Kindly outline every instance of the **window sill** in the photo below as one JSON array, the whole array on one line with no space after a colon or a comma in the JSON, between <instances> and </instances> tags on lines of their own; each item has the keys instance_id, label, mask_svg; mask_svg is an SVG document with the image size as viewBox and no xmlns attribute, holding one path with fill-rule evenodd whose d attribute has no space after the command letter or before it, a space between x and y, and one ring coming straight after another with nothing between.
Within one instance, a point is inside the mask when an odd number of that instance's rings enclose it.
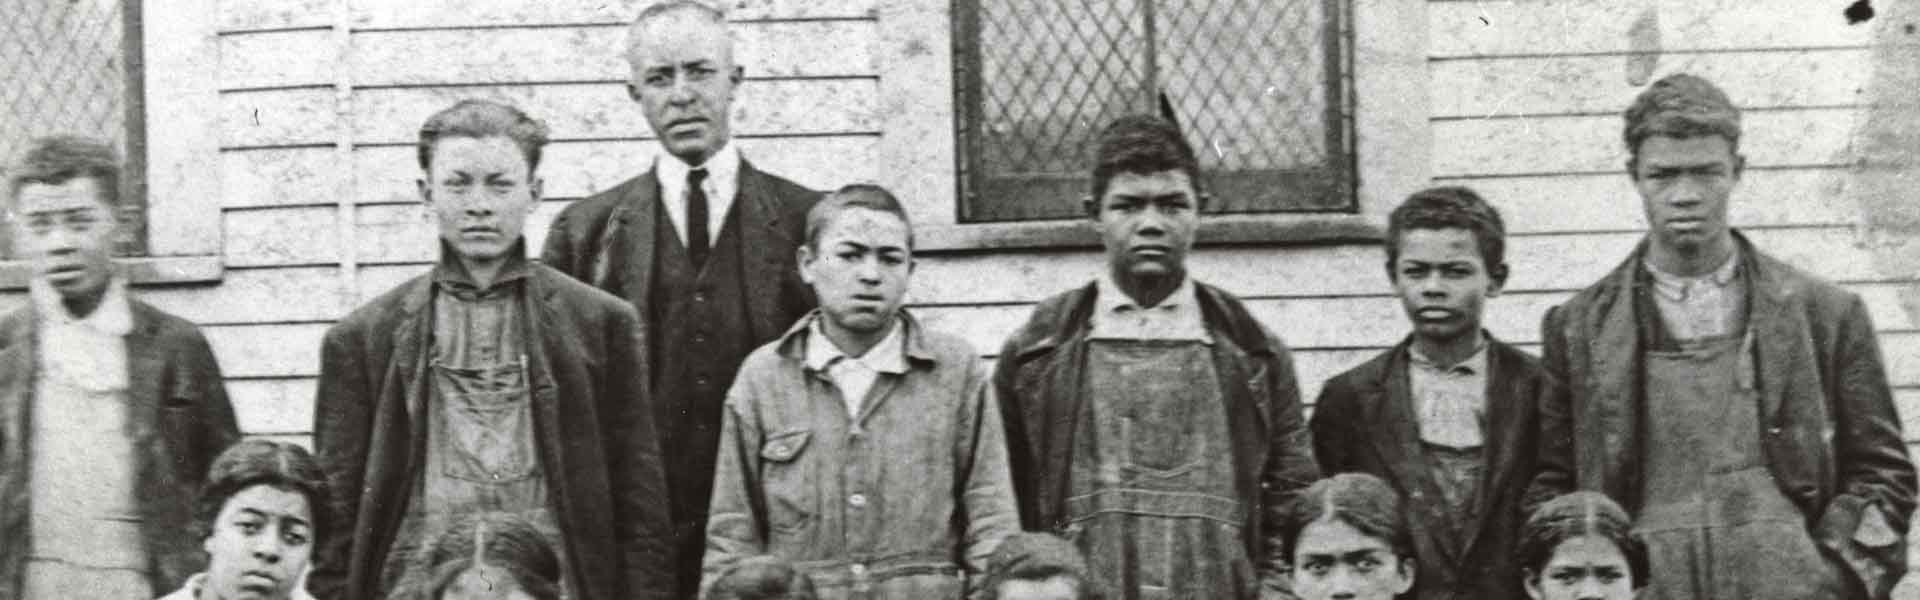
<instances>
[{"instance_id":1,"label":"window sill","mask_svg":"<svg viewBox=\"0 0 1920 600\"><path fill-rule=\"evenodd\" d=\"M1202 216L1196 245L1201 247L1235 245L1285 246L1373 243L1384 239L1384 230L1367 216L1346 214L1333 215L1237 214ZM1069 249L1101 249L1102 242L1096 230L1085 219L917 226L915 233L915 254L931 255L1010 250Z\"/></svg>"},{"instance_id":2,"label":"window sill","mask_svg":"<svg viewBox=\"0 0 1920 600\"><path fill-rule=\"evenodd\" d=\"M223 276L224 264L220 256L214 255L143 257L116 259L132 284L137 286L219 282ZM0 291L17 291L26 289L31 276L30 266L22 261L0 261Z\"/></svg>"}]
</instances>

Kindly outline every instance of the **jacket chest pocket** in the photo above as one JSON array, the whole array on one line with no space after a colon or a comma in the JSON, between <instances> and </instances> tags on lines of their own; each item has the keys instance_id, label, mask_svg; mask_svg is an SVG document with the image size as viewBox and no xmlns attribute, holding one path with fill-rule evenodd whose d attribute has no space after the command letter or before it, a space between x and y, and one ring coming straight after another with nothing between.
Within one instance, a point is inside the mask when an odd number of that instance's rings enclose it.
<instances>
[{"instance_id":1,"label":"jacket chest pocket","mask_svg":"<svg viewBox=\"0 0 1920 600\"><path fill-rule=\"evenodd\" d=\"M806 460L802 460L811 441L811 432L807 430L791 430L774 434L763 442L760 451L763 491L766 497L767 523L769 530L777 532L791 532L801 529L813 519L815 512L814 497L816 477Z\"/></svg>"}]
</instances>

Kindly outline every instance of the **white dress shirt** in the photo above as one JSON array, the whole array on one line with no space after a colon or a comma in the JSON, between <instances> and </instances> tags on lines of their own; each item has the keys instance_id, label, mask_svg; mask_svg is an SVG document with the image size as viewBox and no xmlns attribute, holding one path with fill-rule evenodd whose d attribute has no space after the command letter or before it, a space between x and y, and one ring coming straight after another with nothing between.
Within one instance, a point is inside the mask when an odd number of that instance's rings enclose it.
<instances>
[{"instance_id":1,"label":"white dress shirt","mask_svg":"<svg viewBox=\"0 0 1920 600\"><path fill-rule=\"evenodd\" d=\"M1739 333L1745 304L1745 289L1737 279L1740 253L1736 248L1721 266L1706 274L1690 277L1663 272L1643 258L1643 265L1652 278L1655 304L1669 335L1675 340L1686 341L1735 335Z\"/></svg>"},{"instance_id":2,"label":"white dress shirt","mask_svg":"<svg viewBox=\"0 0 1920 600\"><path fill-rule=\"evenodd\" d=\"M1488 363L1487 345L1483 336L1478 350L1457 364L1443 366L1421 353L1416 346L1408 345L1410 391L1414 399L1420 438L1424 442L1461 450L1477 448L1483 445Z\"/></svg>"},{"instance_id":3,"label":"white dress shirt","mask_svg":"<svg viewBox=\"0 0 1920 600\"><path fill-rule=\"evenodd\" d=\"M857 419L865 398L882 373L905 374L908 368L905 360L902 327L899 319L895 319L888 334L861 356L853 357L846 354L826 335L822 323L825 316L816 314L813 318L806 344L805 364L809 370L825 373L839 391L850 418Z\"/></svg>"},{"instance_id":4,"label":"white dress shirt","mask_svg":"<svg viewBox=\"0 0 1920 600\"><path fill-rule=\"evenodd\" d=\"M1102 339L1199 341L1210 344L1212 339L1207 329L1198 302L1198 288L1188 276L1172 293L1152 307L1141 307L1113 281L1110 274L1103 274L1096 282L1095 309L1091 318L1091 338Z\"/></svg>"},{"instance_id":5,"label":"white dress shirt","mask_svg":"<svg viewBox=\"0 0 1920 600\"><path fill-rule=\"evenodd\" d=\"M739 172L742 159L736 147L729 142L699 167L707 169L708 175L702 185L708 200L707 226L709 244L717 241L729 211L736 198ZM656 172L661 188L660 200L669 219L684 244L688 239L686 186L689 172L697 166L687 164L668 152L662 147L655 161Z\"/></svg>"}]
</instances>

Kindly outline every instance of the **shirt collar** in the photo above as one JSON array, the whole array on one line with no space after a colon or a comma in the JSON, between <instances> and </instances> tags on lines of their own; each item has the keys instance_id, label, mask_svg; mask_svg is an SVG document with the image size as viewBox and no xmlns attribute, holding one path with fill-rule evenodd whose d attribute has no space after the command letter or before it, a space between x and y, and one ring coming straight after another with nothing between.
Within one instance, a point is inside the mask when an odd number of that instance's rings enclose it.
<instances>
[{"instance_id":1,"label":"shirt collar","mask_svg":"<svg viewBox=\"0 0 1920 600\"><path fill-rule=\"evenodd\" d=\"M1442 373L1456 373L1468 375L1484 375L1487 371L1487 349L1489 345L1484 331L1479 337L1478 346L1475 351L1462 361L1451 365L1443 365L1421 353L1416 344L1408 344L1407 350L1409 361L1415 366Z\"/></svg>"},{"instance_id":2,"label":"shirt collar","mask_svg":"<svg viewBox=\"0 0 1920 600\"><path fill-rule=\"evenodd\" d=\"M1109 272L1104 272L1096 281L1096 308L1102 315L1124 310L1140 310L1147 307L1140 307L1136 301L1122 290ZM1191 276L1183 276L1183 280L1175 290L1150 309L1172 310L1186 303L1197 302L1197 291Z\"/></svg>"},{"instance_id":3,"label":"shirt collar","mask_svg":"<svg viewBox=\"0 0 1920 600\"><path fill-rule=\"evenodd\" d=\"M742 159L737 147L729 142L699 166L708 170L707 180L724 192L731 189L739 171ZM661 144L660 151L655 160L658 176L664 190L679 190L684 187L689 172L697 166L688 164L666 150L665 146Z\"/></svg>"},{"instance_id":4,"label":"shirt collar","mask_svg":"<svg viewBox=\"0 0 1920 600\"><path fill-rule=\"evenodd\" d=\"M91 313L84 317L76 317L69 311L57 290L39 277L31 278L29 285L31 298L40 319L53 324L76 324L101 333L122 336L131 332L133 326L130 306L127 296L125 278L118 273L111 275L99 306Z\"/></svg>"},{"instance_id":5,"label":"shirt collar","mask_svg":"<svg viewBox=\"0 0 1920 600\"><path fill-rule=\"evenodd\" d=\"M1739 270L1740 249L1736 245L1724 263L1705 275L1691 277L1664 272L1652 263L1650 256L1642 258L1642 265L1652 278L1656 290L1663 295L1676 300L1686 298L1688 287L1709 284L1722 289L1734 282Z\"/></svg>"},{"instance_id":6,"label":"shirt collar","mask_svg":"<svg viewBox=\"0 0 1920 600\"><path fill-rule=\"evenodd\" d=\"M904 373L908 371L904 351L904 327L900 318L894 320L887 335L860 357L849 357L825 333L823 323L824 315L816 315L808 327L808 336L805 341L805 365L809 370L824 372L837 361L844 359L861 363L874 371L885 373Z\"/></svg>"},{"instance_id":7,"label":"shirt collar","mask_svg":"<svg viewBox=\"0 0 1920 600\"><path fill-rule=\"evenodd\" d=\"M481 291L488 291L518 280L524 279L530 275L530 262L526 257L524 237L515 241L506 253L505 262L491 284L484 289L478 286L465 266L460 262L456 253L443 239L440 243L440 257L433 271L433 280L444 287L462 288Z\"/></svg>"}]
</instances>

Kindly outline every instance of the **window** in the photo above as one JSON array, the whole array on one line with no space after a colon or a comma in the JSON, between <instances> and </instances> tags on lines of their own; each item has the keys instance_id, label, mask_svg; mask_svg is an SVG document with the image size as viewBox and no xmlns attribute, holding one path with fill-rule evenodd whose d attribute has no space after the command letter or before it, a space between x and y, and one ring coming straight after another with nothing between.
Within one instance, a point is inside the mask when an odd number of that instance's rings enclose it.
<instances>
[{"instance_id":1,"label":"window","mask_svg":"<svg viewBox=\"0 0 1920 600\"><path fill-rule=\"evenodd\" d=\"M120 146L125 176L119 187L125 200L122 219L127 225L118 250L124 257L146 254L146 159L142 69L141 2L137 0L8 0L0 3L0 80L8 83L0 88L0 166L14 161L33 137L55 134L77 134L107 139ZM11 244L0 227L0 252L11 252Z\"/></svg>"},{"instance_id":2,"label":"window","mask_svg":"<svg viewBox=\"0 0 1920 600\"><path fill-rule=\"evenodd\" d=\"M954 0L955 117L961 222L1012 221L1079 217L1088 186L1091 140L1106 123L1124 114L1170 110L1198 152L1215 213L1355 212L1350 0L1271 1L1267 0L1093 0L1065 3L1048 0Z\"/></svg>"}]
</instances>

